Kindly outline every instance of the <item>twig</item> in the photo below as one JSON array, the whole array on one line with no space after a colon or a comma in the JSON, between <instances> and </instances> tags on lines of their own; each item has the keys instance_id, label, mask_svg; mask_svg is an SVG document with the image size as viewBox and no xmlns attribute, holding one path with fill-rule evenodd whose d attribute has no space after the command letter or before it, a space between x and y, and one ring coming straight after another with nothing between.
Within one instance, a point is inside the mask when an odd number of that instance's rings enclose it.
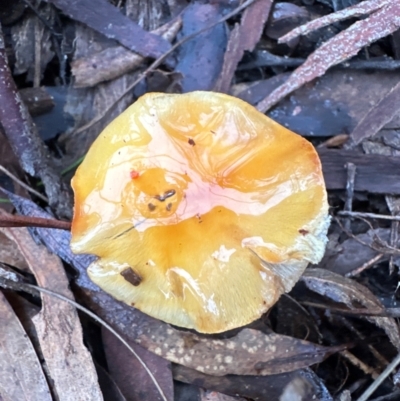
<instances>
[{"instance_id":1,"label":"twig","mask_svg":"<svg viewBox=\"0 0 400 401\"><path fill-rule=\"evenodd\" d=\"M379 219L396 221L400 221L400 216L384 215L372 213L355 212L351 211L340 211L339 210L338 215L345 216L347 216L359 218L368 218Z\"/></svg>"},{"instance_id":2,"label":"twig","mask_svg":"<svg viewBox=\"0 0 400 401\"><path fill-rule=\"evenodd\" d=\"M339 354L361 370L366 374L367 374L376 379L379 377L378 373L373 369L367 365L350 352L346 350L344 350L339 352Z\"/></svg>"},{"instance_id":3,"label":"twig","mask_svg":"<svg viewBox=\"0 0 400 401\"><path fill-rule=\"evenodd\" d=\"M372 266L376 263L381 259L383 258L384 254L379 254L372 258L361 266L345 274L345 277L353 277L361 273L365 270Z\"/></svg>"},{"instance_id":4,"label":"twig","mask_svg":"<svg viewBox=\"0 0 400 401\"><path fill-rule=\"evenodd\" d=\"M4 167L5 166L0 165L0 171L1 171L8 176L22 187L36 196L47 203L48 203L48 198L43 195L32 188L30 187L26 184Z\"/></svg>"},{"instance_id":5,"label":"twig","mask_svg":"<svg viewBox=\"0 0 400 401\"><path fill-rule=\"evenodd\" d=\"M247 0L240 6L236 8L231 12L213 23L210 24L196 32L185 37L172 46L168 51L158 58L143 72L139 75L137 79L124 90L105 110L89 122L73 132L72 135L77 135L88 129L103 119L117 103L123 99L129 92L147 76L147 74L153 71L171 54L180 46L217 25L224 22L242 11L249 6L259 0Z\"/></svg>"},{"instance_id":6,"label":"twig","mask_svg":"<svg viewBox=\"0 0 400 401\"><path fill-rule=\"evenodd\" d=\"M398 197L394 197L386 194L385 199L388 207L392 215L400 215L400 201ZM390 236L390 240L389 244L393 247L397 247L398 243L398 239L399 223L398 221L392 221L391 226ZM391 256L389 262L389 272L391 275L394 271L394 258L395 257Z\"/></svg>"},{"instance_id":7,"label":"twig","mask_svg":"<svg viewBox=\"0 0 400 401\"><path fill-rule=\"evenodd\" d=\"M116 338L120 340L135 357L139 362L147 373L157 389L161 396L162 400L167 401L168 400L162 389L154 376L148 367L145 363L141 358L123 337L118 333L107 323L105 321L89 310L76 302L62 295L47 289L30 284L17 282L0 277L0 285L7 288L11 288L15 290L27 292L32 294L32 291L35 291L49 295L66 302L73 306L77 309L83 312L89 316L100 324L112 333Z\"/></svg>"},{"instance_id":8,"label":"twig","mask_svg":"<svg viewBox=\"0 0 400 401\"><path fill-rule=\"evenodd\" d=\"M357 316L386 317L391 317L396 318L400 317L400 308L383 308L376 307L372 309L370 308L359 308L349 309L327 305L308 301L304 301L300 303L302 305L320 309L329 309L333 313L338 313L353 316Z\"/></svg>"},{"instance_id":9,"label":"twig","mask_svg":"<svg viewBox=\"0 0 400 401\"><path fill-rule=\"evenodd\" d=\"M29 216L15 215L11 215L0 213L0 227L33 227L52 228L61 229L69 231L71 228L71 222L65 221L55 219L51 219Z\"/></svg>"},{"instance_id":10,"label":"twig","mask_svg":"<svg viewBox=\"0 0 400 401\"><path fill-rule=\"evenodd\" d=\"M356 168L355 164L354 164L350 162L346 164L347 171L346 194L346 199L344 207L344 211L348 212L352 212L352 207L354 192L355 180ZM344 227L348 230L350 230L351 226L351 220L347 219L344 224Z\"/></svg>"},{"instance_id":11,"label":"twig","mask_svg":"<svg viewBox=\"0 0 400 401\"><path fill-rule=\"evenodd\" d=\"M295 38L300 35L305 35L315 30L342 20L359 16L374 12L390 3L390 0L368 0L370 1L365 1L360 4L355 5L325 16L315 19L292 30L278 39L278 42L283 43Z\"/></svg>"},{"instance_id":12,"label":"twig","mask_svg":"<svg viewBox=\"0 0 400 401\"><path fill-rule=\"evenodd\" d=\"M390 394L380 396L369 401L398 401L399 399L400 394L400 390L395 390Z\"/></svg>"},{"instance_id":13,"label":"twig","mask_svg":"<svg viewBox=\"0 0 400 401\"><path fill-rule=\"evenodd\" d=\"M35 18L34 29L34 44L35 42L34 51L34 72L33 87L36 88L40 87L41 78L42 72L42 64L41 60L42 46L40 20Z\"/></svg>"},{"instance_id":14,"label":"twig","mask_svg":"<svg viewBox=\"0 0 400 401\"><path fill-rule=\"evenodd\" d=\"M365 341L367 346L376 359L380 362L380 370L390 362L384 357L384 356L379 353L375 347L367 342L367 340L366 336L359 331L350 321L350 320L342 316L337 316L336 318L340 323L346 327L360 339L360 340ZM377 366L375 366L376 370Z\"/></svg>"},{"instance_id":15,"label":"twig","mask_svg":"<svg viewBox=\"0 0 400 401\"><path fill-rule=\"evenodd\" d=\"M400 362L400 352L395 358L386 368L374 381L366 390L357 400L358 401L367 401L370 396L382 383L392 372L399 364Z\"/></svg>"},{"instance_id":16,"label":"twig","mask_svg":"<svg viewBox=\"0 0 400 401\"><path fill-rule=\"evenodd\" d=\"M344 232L351 238L355 240L361 244L370 248L379 253L391 255L400 255L400 250L391 246L381 239L376 235L375 230L370 222L363 217L359 216L355 216L364 221L368 225L374 236L373 241L370 245L361 240L356 236L344 227L338 218L334 217L335 221Z\"/></svg>"}]
</instances>

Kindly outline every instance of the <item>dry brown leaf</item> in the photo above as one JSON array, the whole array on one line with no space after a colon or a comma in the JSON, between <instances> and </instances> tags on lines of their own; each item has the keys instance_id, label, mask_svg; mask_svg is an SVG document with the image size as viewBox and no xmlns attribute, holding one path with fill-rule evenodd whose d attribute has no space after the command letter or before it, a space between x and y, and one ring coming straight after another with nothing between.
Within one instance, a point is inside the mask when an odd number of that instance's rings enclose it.
<instances>
[{"instance_id":1,"label":"dry brown leaf","mask_svg":"<svg viewBox=\"0 0 400 401\"><path fill-rule=\"evenodd\" d=\"M1 291L0 292L0 400L3 401L53 401L40 363L33 347L20 322Z\"/></svg>"},{"instance_id":2,"label":"dry brown leaf","mask_svg":"<svg viewBox=\"0 0 400 401\"><path fill-rule=\"evenodd\" d=\"M40 344L42 353L45 359L51 379L54 385L54 389L60 401L69 401L73 399L86 400L102 400L103 398L97 381L97 377L91 356L83 344L82 331L78 316L74 308L66 303L46 295L42 295L42 308L40 313L33 318ZM24 256L39 285L52 290L69 298L73 298L62 264L58 257L49 253L45 247L36 244L26 228L1 228L0 230L13 240Z\"/></svg>"},{"instance_id":3,"label":"dry brown leaf","mask_svg":"<svg viewBox=\"0 0 400 401\"><path fill-rule=\"evenodd\" d=\"M143 399L144 392L149 401L159 401L166 400L161 395L148 374L133 354L127 351L126 347L112 333L107 330L102 330L102 336L107 363L108 371L124 396L126 397L127 401L139 400ZM149 352L139 345L132 342L129 344L146 364L156 379L168 401L174 401L174 389L171 369L171 365L168 361L157 356Z\"/></svg>"},{"instance_id":4,"label":"dry brown leaf","mask_svg":"<svg viewBox=\"0 0 400 401\"><path fill-rule=\"evenodd\" d=\"M21 253L12 241L7 238L4 234L0 232L0 262L8 264L8 265L16 267L21 270L28 272L29 270L28 266L26 262Z\"/></svg>"},{"instance_id":5,"label":"dry brown leaf","mask_svg":"<svg viewBox=\"0 0 400 401\"><path fill-rule=\"evenodd\" d=\"M36 15L32 13L26 13L24 18L22 18L15 24L11 28L11 39L15 57L15 63L13 67L13 73L16 75L27 73L27 81L31 82L42 77L45 70L54 56L54 51L52 45L51 38L52 34L44 25ZM49 24L53 23L55 13L50 6L46 5L40 8L41 18L47 20ZM35 53L39 44L40 54Z\"/></svg>"},{"instance_id":6,"label":"dry brown leaf","mask_svg":"<svg viewBox=\"0 0 400 401\"><path fill-rule=\"evenodd\" d=\"M359 144L363 139L371 137L379 131L396 116L399 114L400 102L400 82L392 88L389 93L385 95L377 105L375 105L357 125L352 132L350 136L353 146Z\"/></svg>"},{"instance_id":7,"label":"dry brown leaf","mask_svg":"<svg viewBox=\"0 0 400 401\"><path fill-rule=\"evenodd\" d=\"M280 101L287 95L300 87L306 83L322 75L331 67L355 55L364 47L379 39L388 35L400 28L400 4L397 2L390 2L368 17L355 23L326 42L311 54L304 63L293 72L287 81L258 103L257 109L264 113Z\"/></svg>"},{"instance_id":8,"label":"dry brown leaf","mask_svg":"<svg viewBox=\"0 0 400 401\"><path fill-rule=\"evenodd\" d=\"M251 329L244 329L234 336L228 339L217 339L205 338L192 333L184 332L170 328L164 334L162 326L159 330L155 329L152 333L144 333L136 339L137 342L156 354L176 363L192 368L207 374L221 376L229 374L242 375L266 375L287 372L318 363L331 354L338 351L340 347L325 347L305 341L286 336L271 334L267 335L259 331Z\"/></svg>"},{"instance_id":9,"label":"dry brown leaf","mask_svg":"<svg viewBox=\"0 0 400 401\"><path fill-rule=\"evenodd\" d=\"M214 87L214 91L228 93L237 65L242 58L245 51L252 51L258 42L264 29L264 25L269 15L273 0L259 0L252 4L244 11L240 25L236 24L230 35L226 50L224 55L224 59L221 72Z\"/></svg>"},{"instance_id":10,"label":"dry brown leaf","mask_svg":"<svg viewBox=\"0 0 400 401\"><path fill-rule=\"evenodd\" d=\"M384 308L382 304L370 290L353 280L344 277L330 271L318 268L315 268L306 270L301 279L309 289L336 302L343 303L351 309L358 308L361 303L366 309L370 308L374 310L381 309L384 313ZM367 317L365 318L384 330L392 343L396 348L400 349L400 334L398 326L396 322L393 318L381 317Z\"/></svg>"}]
</instances>

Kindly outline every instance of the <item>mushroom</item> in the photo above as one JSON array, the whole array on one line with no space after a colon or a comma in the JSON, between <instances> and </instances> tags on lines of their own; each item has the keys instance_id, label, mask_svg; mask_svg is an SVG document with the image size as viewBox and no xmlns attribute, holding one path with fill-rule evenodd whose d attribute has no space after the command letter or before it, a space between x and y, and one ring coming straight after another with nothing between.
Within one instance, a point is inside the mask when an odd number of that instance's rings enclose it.
<instances>
[{"instance_id":1,"label":"mushroom","mask_svg":"<svg viewBox=\"0 0 400 401\"><path fill-rule=\"evenodd\" d=\"M258 318L274 304L282 293L290 291L309 263L319 263L324 253L329 222L327 197L319 158L314 148L307 140L283 127L241 100L224 94L199 91L185 94L150 93L143 96L106 127L93 144L72 181L75 197L71 247L75 253L89 253L99 256L88 268L90 279L112 296L152 316L177 326L194 329L204 333L217 333L245 325Z\"/></svg>"}]
</instances>

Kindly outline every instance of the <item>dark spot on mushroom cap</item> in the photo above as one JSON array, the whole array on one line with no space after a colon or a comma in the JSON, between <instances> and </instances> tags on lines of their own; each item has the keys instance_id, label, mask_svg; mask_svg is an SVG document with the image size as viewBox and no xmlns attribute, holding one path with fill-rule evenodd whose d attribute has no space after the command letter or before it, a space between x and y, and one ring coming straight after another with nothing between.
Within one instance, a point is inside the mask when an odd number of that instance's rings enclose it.
<instances>
[{"instance_id":1,"label":"dark spot on mushroom cap","mask_svg":"<svg viewBox=\"0 0 400 401\"><path fill-rule=\"evenodd\" d=\"M304 236L308 234L310 232L307 230L303 229L299 229L298 232Z\"/></svg>"},{"instance_id":2,"label":"dark spot on mushroom cap","mask_svg":"<svg viewBox=\"0 0 400 401\"><path fill-rule=\"evenodd\" d=\"M148 207L150 211L154 211L156 208L156 206L154 204L150 203L149 202Z\"/></svg>"},{"instance_id":3,"label":"dark spot on mushroom cap","mask_svg":"<svg viewBox=\"0 0 400 401\"><path fill-rule=\"evenodd\" d=\"M163 195L155 195L154 198L162 202L166 200L166 199L175 195L176 194L176 190L172 189L170 190L165 191Z\"/></svg>"},{"instance_id":4,"label":"dark spot on mushroom cap","mask_svg":"<svg viewBox=\"0 0 400 401\"><path fill-rule=\"evenodd\" d=\"M127 268L120 273L123 278L130 283L135 286L138 286L142 281L142 277L138 274L131 268L129 268L131 267Z\"/></svg>"},{"instance_id":5,"label":"dark spot on mushroom cap","mask_svg":"<svg viewBox=\"0 0 400 401\"><path fill-rule=\"evenodd\" d=\"M191 138L189 138L188 143L193 146L195 146L195 141Z\"/></svg>"}]
</instances>

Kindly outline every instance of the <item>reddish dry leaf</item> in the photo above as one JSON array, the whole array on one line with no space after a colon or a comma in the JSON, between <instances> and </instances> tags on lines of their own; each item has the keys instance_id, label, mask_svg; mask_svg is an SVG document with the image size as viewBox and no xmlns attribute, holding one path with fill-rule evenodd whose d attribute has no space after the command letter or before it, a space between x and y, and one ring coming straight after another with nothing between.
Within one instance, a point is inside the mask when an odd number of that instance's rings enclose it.
<instances>
[{"instance_id":1,"label":"reddish dry leaf","mask_svg":"<svg viewBox=\"0 0 400 401\"><path fill-rule=\"evenodd\" d=\"M304 282L309 289L334 301L339 303L343 303L351 309L358 308L361 303L367 310L370 308L374 310L381 309L384 313L384 308L382 304L370 290L353 280L344 277L330 271L318 268L306 270L301 280ZM400 347L400 334L398 326L396 322L393 318L381 317L367 317L366 319L374 323L385 331L394 346L399 349Z\"/></svg>"},{"instance_id":2,"label":"reddish dry leaf","mask_svg":"<svg viewBox=\"0 0 400 401\"><path fill-rule=\"evenodd\" d=\"M374 106L366 116L361 120L351 133L350 137L353 143L351 144L354 146L360 143L363 139L371 137L379 131L395 117L399 114L400 102L400 82L393 87L389 93L384 96L378 104Z\"/></svg>"},{"instance_id":3,"label":"reddish dry leaf","mask_svg":"<svg viewBox=\"0 0 400 401\"><path fill-rule=\"evenodd\" d=\"M5 401L53 401L40 363L33 347L20 322L1 291L0 292L0 400Z\"/></svg>"},{"instance_id":4,"label":"reddish dry leaf","mask_svg":"<svg viewBox=\"0 0 400 401\"><path fill-rule=\"evenodd\" d=\"M363 1L360 3L328 15L318 18L299 27L294 29L279 39L279 43L286 43L295 38L301 35L305 35L313 31L334 23L341 21L345 19L357 17L374 12L390 3L391 0L371 0L369 1Z\"/></svg>"},{"instance_id":5,"label":"reddish dry leaf","mask_svg":"<svg viewBox=\"0 0 400 401\"><path fill-rule=\"evenodd\" d=\"M240 25L236 24L230 35L225 54L223 63L222 70L214 87L214 91L228 93L232 79L239 61L242 59L244 52L253 50L255 46L258 42L264 29L264 25L269 15L273 0L259 0L252 4L244 11Z\"/></svg>"},{"instance_id":6,"label":"reddish dry leaf","mask_svg":"<svg viewBox=\"0 0 400 401\"><path fill-rule=\"evenodd\" d=\"M111 39L115 39L124 46L137 53L143 56L157 58L170 49L171 46L169 42L159 36L153 34L146 31L133 22L130 18L122 14L119 9L111 4L106 0L46 0L53 4L72 19L83 23L100 33Z\"/></svg>"},{"instance_id":7,"label":"reddish dry leaf","mask_svg":"<svg viewBox=\"0 0 400 401\"><path fill-rule=\"evenodd\" d=\"M56 393L60 401L69 401L73 399L86 400L102 400L103 398L97 381L97 377L91 356L83 344L82 331L76 310L68 304L47 295L42 295L42 308L40 313L33 318L41 348ZM54 255L49 253L45 247L36 244L26 228L2 228L0 230L13 240L24 256L39 285L52 290L69 298L73 298L61 261Z\"/></svg>"},{"instance_id":8,"label":"reddish dry leaf","mask_svg":"<svg viewBox=\"0 0 400 401\"><path fill-rule=\"evenodd\" d=\"M306 83L322 75L331 67L357 54L359 50L373 42L394 32L400 27L400 4L397 2L391 2L367 18L359 21L355 23L346 30L341 32L327 42L322 45L309 56L306 61L291 74L287 81L258 103L257 109L264 113L286 96Z\"/></svg>"}]
</instances>

